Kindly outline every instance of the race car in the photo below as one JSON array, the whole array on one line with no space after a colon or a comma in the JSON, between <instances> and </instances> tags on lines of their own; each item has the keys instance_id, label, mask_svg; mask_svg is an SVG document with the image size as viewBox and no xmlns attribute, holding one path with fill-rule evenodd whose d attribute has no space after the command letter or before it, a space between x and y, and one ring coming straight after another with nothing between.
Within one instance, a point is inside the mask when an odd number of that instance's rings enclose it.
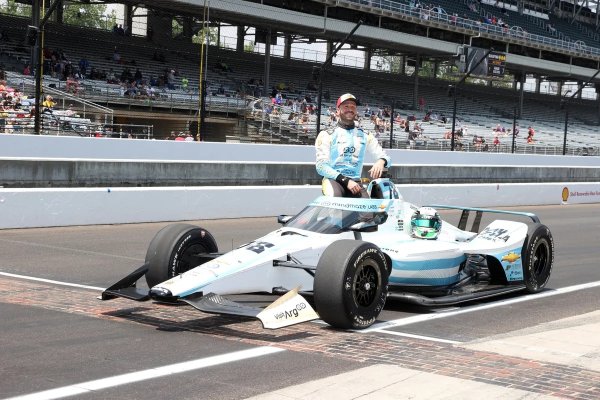
<instances>
[{"instance_id":1,"label":"race car","mask_svg":"<svg viewBox=\"0 0 600 400\"><path fill-rule=\"evenodd\" d=\"M375 323L389 297L424 306L450 305L520 291L534 293L544 289L550 276L554 260L554 242L550 230L532 213L438 205L419 207L404 200L390 179L380 178L369 183L366 188L371 198L346 198L318 197L295 216L278 216L279 229L229 252L219 253L215 238L202 227L182 223L170 224L158 232L149 245L144 265L105 290L102 295L103 300L121 297L139 301L184 302L204 312L259 317L264 327L273 329L319 318L333 327L343 329L364 329ZM282 296L264 309L242 304L224 296L251 293L268 293ZM459 223L455 226L440 218L440 209L462 209ZM489 213L524 220L496 219L480 230L482 215ZM148 290L135 285L142 276L147 281ZM472 214L474 218L468 231L467 225Z\"/></svg>"}]
</instances>

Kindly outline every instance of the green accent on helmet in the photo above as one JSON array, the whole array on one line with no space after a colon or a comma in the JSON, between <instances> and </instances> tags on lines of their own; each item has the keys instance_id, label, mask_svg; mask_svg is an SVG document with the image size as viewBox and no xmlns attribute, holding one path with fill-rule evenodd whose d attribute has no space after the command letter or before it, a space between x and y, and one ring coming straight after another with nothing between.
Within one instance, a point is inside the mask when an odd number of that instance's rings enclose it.
<instances>
[{"instance_id":1,"label":"green accent on helmet","mask_svg":"<svg viewBox=\"0 0 600 400\"><path fill-rule=\"evenodd\" d=\"M421 208L415 212L411 218L411 230L412 234L415 238L432 239L436 239L440 232L442 223L438 213L434 210L430 208Z\"/></svg>"}]
</instances>

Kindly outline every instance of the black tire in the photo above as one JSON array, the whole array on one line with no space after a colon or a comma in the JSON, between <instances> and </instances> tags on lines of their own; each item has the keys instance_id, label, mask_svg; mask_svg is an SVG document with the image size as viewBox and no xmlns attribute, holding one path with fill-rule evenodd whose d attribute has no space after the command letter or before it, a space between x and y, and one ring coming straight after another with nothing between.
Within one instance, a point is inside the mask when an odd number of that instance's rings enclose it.
<instances>
[{"instance_id":1,"label":"black tire","mask_svg":"<svg viewBox=\"0 0 600 400\"><path fill-rule=\"evenodd\" d=\"M542 290L549 280L554 260L554 244L552 235L550 231L545 225L536 223L529 226L527 237L522 249L522 261L524 278L524 282L529 293L536 293Z\"/></svg>"},{"instance_id":2,"label":"black tire","mask_svg":"<svg viewBox=\"0 0 600 400\"><path fill-rule=\"evenodd\" d=\"M385 256L377 246L371 243L355 240L341 240L333 243L325 249L317 265L313 289L316 309L321 319L336 328L345 329L364 329L373 324L384 307L388 292L388 284L389 270Z\"/></svg>"},{"instance_id":3,"label":"black tire","mask_svg":"<svg viewBox=\"0 0 600 400\"><path fill-rule=\"evenodd\" d=\"M148 287L152 288L154 286L199 265L196 260L192 255L200 253L209 253L218 252L218 248L216 242L211 234L207 230L193 225L185 224L172 224L163 228L155 235L148 248L146 255L145 262L148 266L148 271L145 276Z\"/></svg>"}]
</instances>

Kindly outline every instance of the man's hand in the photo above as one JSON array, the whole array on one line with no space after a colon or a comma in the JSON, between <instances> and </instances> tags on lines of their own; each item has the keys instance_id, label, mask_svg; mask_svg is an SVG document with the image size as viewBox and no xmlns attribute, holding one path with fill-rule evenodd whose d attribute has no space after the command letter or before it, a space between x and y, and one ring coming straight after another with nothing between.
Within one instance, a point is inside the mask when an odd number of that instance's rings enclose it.
<instances>
[{"instance_id":1,"label":"man's hand","mask_svg":"<svg viewBox=\"0 0 600 400\"><path fill-rule=\"evenodd\" d=\"M351 193L355 195L361 192L361 185L356 182L353 180L349 180L347 187L347 188Z\"/></svg>"},{"instance_id":2,"label":"man's hand","mask_svg":"<svg viewBox=\"0 0 600 400\"><path fill-rule=\"evenodd\" d=\"M383 170L385 166L385 162L383 159L379 159L373 166L369 171L370 175L372 179L376 179L380 178L383 172Z\"/></svg>"}]
</instances>

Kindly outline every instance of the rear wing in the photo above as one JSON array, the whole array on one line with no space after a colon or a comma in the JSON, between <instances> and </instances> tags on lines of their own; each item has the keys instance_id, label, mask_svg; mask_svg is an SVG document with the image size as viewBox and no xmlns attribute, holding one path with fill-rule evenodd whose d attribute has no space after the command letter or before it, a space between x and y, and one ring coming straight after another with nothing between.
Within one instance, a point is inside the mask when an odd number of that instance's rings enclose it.
<instances>
[{"instance_id":1,"label":"rear wing","mask_svg":"<svg viewBox=\"0 0 600 400\"><path fill-rule=\"evenodd\" d=\"M478 233L479 232L481 220L483 213L492 213L523 216L531 219L535 223L541 223L537 215L532 213L492 209L478 208L443 205L430 205L428 206L437 209L451 209L462 210L462 212L458 226L459 229L466 231L466 229L469 217L471 211L475 212L475 216L471 226L470 232Z\"/></svg>"}]
</instances>

